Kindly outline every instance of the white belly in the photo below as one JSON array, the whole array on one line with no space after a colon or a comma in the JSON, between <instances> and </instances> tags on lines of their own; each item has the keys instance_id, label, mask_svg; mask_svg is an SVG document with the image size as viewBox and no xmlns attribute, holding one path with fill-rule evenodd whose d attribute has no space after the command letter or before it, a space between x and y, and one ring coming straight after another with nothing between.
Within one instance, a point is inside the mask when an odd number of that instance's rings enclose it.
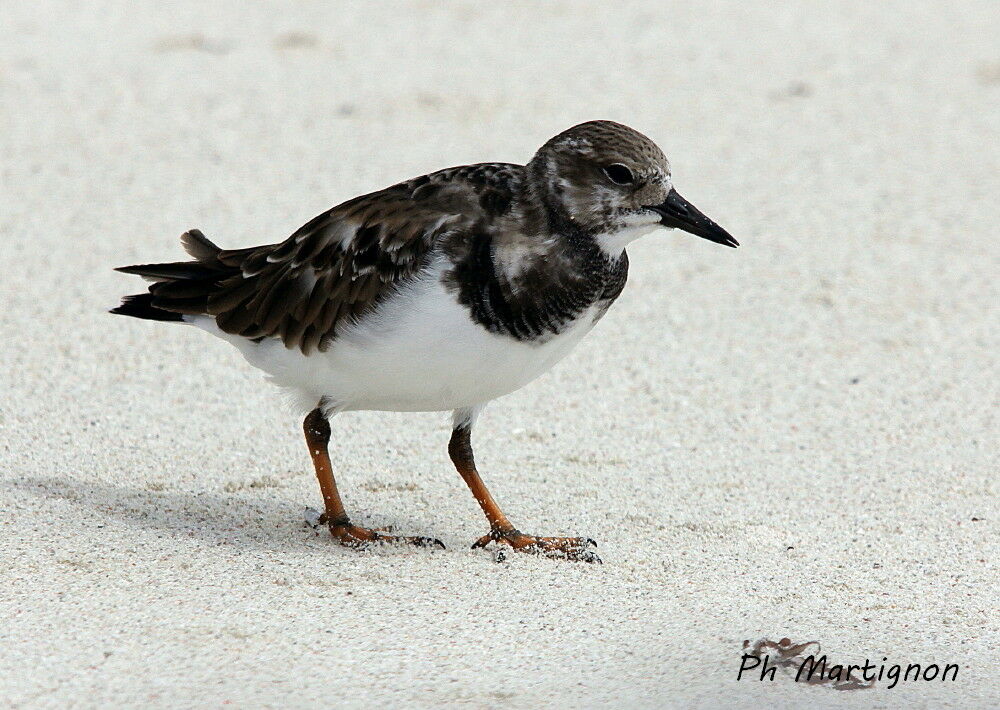
<instances>
[{"instance_id":1,"label":"white belly","mask_svg":"<svg viewBox=\"0 0 1000 710\"><path fill-rule=\"evenodd\" d=\"M278 339L267 339L258 344L220 332L210 317L195 317L191 322L235 344L251 364L269 374L273 382L302 396L303 407L313 407L321 397L328 397L334 410L435 411L473 407L512 392L539 376L567 354L593 326L596 308L587 309L569 328L542 343L531 344L488 332L470 319L469 313L440 282L440 268L436 268L379 307L378 312L341 332L326 352L315 352L307 358L298 349L286 349Z\"/></svg>"}]
</instances>

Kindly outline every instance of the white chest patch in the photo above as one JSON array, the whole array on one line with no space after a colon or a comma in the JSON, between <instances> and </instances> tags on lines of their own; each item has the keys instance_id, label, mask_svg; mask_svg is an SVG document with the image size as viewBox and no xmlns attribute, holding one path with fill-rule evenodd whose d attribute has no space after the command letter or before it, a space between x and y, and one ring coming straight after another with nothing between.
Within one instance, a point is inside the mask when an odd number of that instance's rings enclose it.
<instances>
[{"instance_id":1,"label":"white chest patch","mask_svg":"<svg viewBox=\"0 0 1000 710\"><path fill-rule=\"evenodd\" d=\"M470 319L470 314L440 282L443 265L439 264L380 306L377 312L343 331L325 352L315 352L306 358L298 349L289 350L277 339L267 339L258 344L222 332L208 316L193 317L190 322L236 345L251 364L267 373L273 382L300 395L302 407L314 407L321 397L328 397L336 410L435 411L472 407L513 392L545 372L569 352L594 325L595 308L588 309L567 329L542 343L534 344L489 332Z\"/></svg>"}]
</instances>

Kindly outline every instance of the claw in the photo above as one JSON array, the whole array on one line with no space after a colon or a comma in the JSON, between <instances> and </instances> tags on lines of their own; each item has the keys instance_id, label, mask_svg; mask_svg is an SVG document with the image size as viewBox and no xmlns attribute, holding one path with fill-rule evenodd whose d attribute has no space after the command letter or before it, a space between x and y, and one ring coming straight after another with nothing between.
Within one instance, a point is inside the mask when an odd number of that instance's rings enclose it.
<instances>
[{"instance_id":1,"label":"claw","mask_svg":"<svg viewBox=\"0 0 1000 710\"><path fill-rule=\"evenodd\" d=\"M369 549L376 545L399 544L409 544L418 547L446 549L444 543L437 539L423 536L399 536L383 534L376 531L351 525L331 526L331 535L343 545L359 549Z\"/></svg>"},{"instance_id":2,"label":"claw","mask_svg":"<svg viewBox=\"0 0 1000 710\"><path fill-rule=\"evenodd\" d=\"M303 515L305 524L314 529L318 529L321 525L328 525L332 536L342 545L360 550L368 549L375 545L388 544L410 544L421 547L446 549L443 542L435 538L420 536L411 537L390 535L385 532L393 530L392 526L375 529L369 529L353 525L344 518L337 524L329 525L329 518L326 514L312 508L306 508Z\"/></svg>"},{"instance_id":3,"label":"claw","mask_svg":"<svg viewBox=\"0 0 1000 710\"><path fill-rule=\"evenodd\" d=\"M591 563L601 563L600 557L587 547L597 547L596 542L590 538L576 538L542 537L526 535L516 530L493 530L488 534L481 537L473 544L471 549L485 548L490 542L496 542L515 551L525 552Z\"/></svg>"},{"instance_id":4,"label":"claw","mask_svg":"<svg viewBox=\"0 0 1000 710\"><path fill-rule=\"evenodd\" d=\"M475 549L484 548L486 545L495 540L492 533L480 537L471 547L471 549Z\"/></svg>"},{"instance_id":5,"label":"claw","mask_svg":"<svg viewBox=\"0 0 1000 710\"><path fill-rule=\"evenodd\" d=\"M437 539L429 537L416 537L412 538L402 538L417 546L424 547L436 547L442 549L447 549L443 542Z\"/></svg>"}]
</instances>

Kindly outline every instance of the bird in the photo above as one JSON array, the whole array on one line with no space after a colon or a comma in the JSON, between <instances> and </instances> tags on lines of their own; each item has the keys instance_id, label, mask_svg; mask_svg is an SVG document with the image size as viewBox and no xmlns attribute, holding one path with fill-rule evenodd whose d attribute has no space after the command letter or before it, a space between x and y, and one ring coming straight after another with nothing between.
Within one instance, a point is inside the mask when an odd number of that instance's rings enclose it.
<instances>
[{"instance_id":1,"label":"bird","mask_svg":"<svg viewBox=\"0 0 1000 710\"><path fill-rule=\"evenodd\" d=\"M354 524L341 501L329 453L332 417L348 411L452 412L449 457L485 514L490 529L472 547L539 554L586 562L600 562L590 537L555 537L524 534L505 515L479 475L471 441L473 427L487 403L522 388L564 358L606 313L625 287L628 270L627 244L659 228L676 229L734 248L739 242L676 192L668 159L652 139L622 124L601 119L575 125L546 141L527 163L480 163L443 169L348 200L311 219L279 243L223 250L195 228L180 236L190 260L119 267L117 271L146 278L147 292L127 296L109 312L147 320L187 323L233 344L249 363L286 391L303 416L303 431L325 506L318 520L341 545L363 549L386 542L443 547L439 539L393 535Z\"/></svg>"}]
</instances>

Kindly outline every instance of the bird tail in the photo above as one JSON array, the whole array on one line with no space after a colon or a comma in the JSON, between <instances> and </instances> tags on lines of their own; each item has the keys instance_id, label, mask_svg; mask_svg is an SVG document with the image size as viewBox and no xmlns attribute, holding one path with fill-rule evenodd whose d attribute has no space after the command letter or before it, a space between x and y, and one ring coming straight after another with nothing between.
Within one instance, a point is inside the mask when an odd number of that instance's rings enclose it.
<instances>
[{"instance_id":1,"label":"bird tail","mask_svg":"<svg viewBox=\"0 0 1000 710\"><path fill-rule=\"evenodd\" d=\"M148 288L148 292L124 297L120 305L110 310L111 313L158 321L184 321L183 314L206 314L209 296L215 291L219 281L234 274L233 266L225 264L218 257L223 250L205 237L200 230L192 229L181 236L182 245L194 261L125 266L116 268L118 272L139 275L152 282Z\"/></svg>"},{"instance_id":2,"label":"bird tail","mask_svg":"<svg viewBox=\"0 0 1000 710\"><path fill-rule=\"evenodd\" d=\"M124 296L120 305L109 310L110 313L124 315L147 320L183 322L184 318L182 314L162 309L153 305L153 295L149 293Z\"/></svg>"}]
</instances>

